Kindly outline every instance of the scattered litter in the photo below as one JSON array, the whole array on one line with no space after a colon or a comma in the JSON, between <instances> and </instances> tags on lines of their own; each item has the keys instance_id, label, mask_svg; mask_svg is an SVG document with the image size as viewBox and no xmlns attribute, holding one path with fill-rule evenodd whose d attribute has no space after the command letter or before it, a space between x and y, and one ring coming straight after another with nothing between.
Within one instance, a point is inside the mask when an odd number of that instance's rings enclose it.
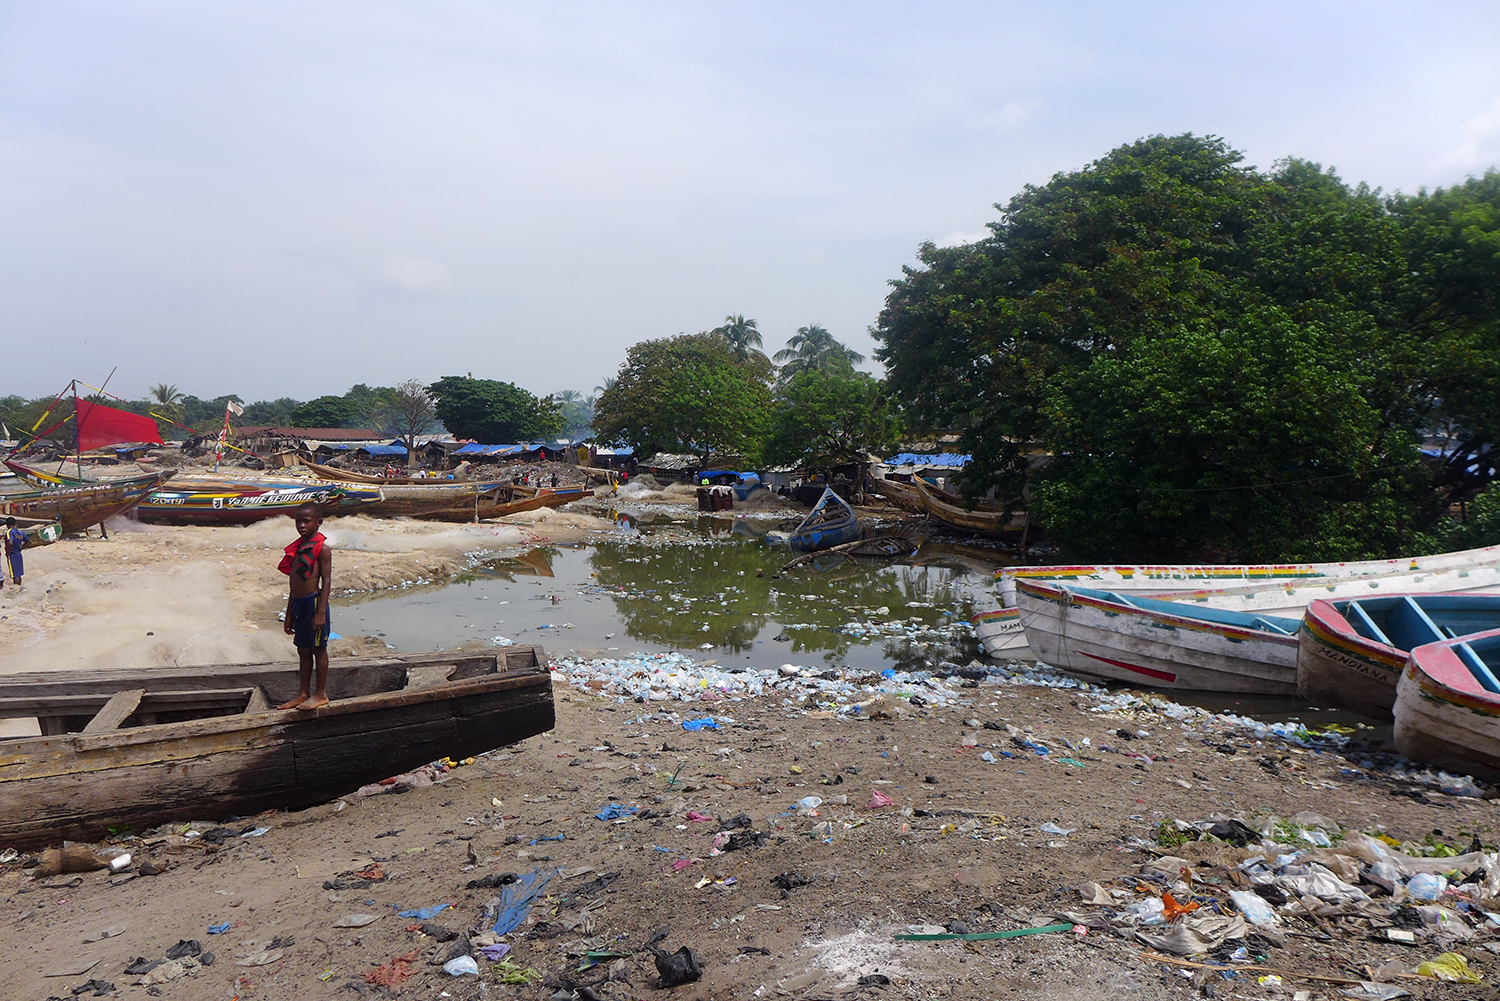
<instances>
[{"instance_id":1,"label":"scattered litter","mask_svg":"<svg viewBox=\"0 0 1500 1001\"><path fill-rule=\"evenodd\" d=\"M397 912L397 916L405 918L412 918L422 921L428 921L439 913L453 906L452 902L428 907Z\"/></svg>"},{"instance_id":2,"label":"scattered litter","mask_svg":"<svg viewBox=\"0 0 1500 1001\"><path fill-rule=\"evenodd\" d=\"M333 923L332 927L341 928L355 928L364 927L379 920L379 915L369 914L350 914L342 917Z\"/></svg>"},{"instance_id":3,"label":"scattered litter","mask_svg":"<svg viewBox=\"0 0 1500 1001\"><path fill-rule=\"evenodd\" d=\"M597 820L604 821L611 821L637 812L640 808L632 806L626 806L612 801L595 816Z\"/></svg>"},{"instance_id":4,"label":"scattered litter","mask_svg":"<svg viewBox=\"0 0 1500 1001\"><path fill-rule=\"evenodd\" d=\"M1481 975L1469 968L1467 958L1461 954L1453 952L1444 952L1434 959L1420 963L1415 972L1419 975L1456 983L1478 983L1482 981Z\"/></svg>"},{"instance_id":5,"label":"scattered litter","mask_svg":"<svg viewBox=\"0 0 1500 1001\"><path fill-rule=\"evenodd\" d=\"M712 716L697 719L684 721L682 724L682 728L687 731L699 731L705 729L720 729L719 725Z\"/></svg>"},{"instance_id":6,"label":"scattered litter","mask_svg":"<svg viewBox=\"0 0 1500 1001\"><path fill-rule=\"evenodd\" d=\"M443 971L452 976L479 975L478 964L472 956L464 955L455 958L443 964Z\"/></svg>"}]
</instances>

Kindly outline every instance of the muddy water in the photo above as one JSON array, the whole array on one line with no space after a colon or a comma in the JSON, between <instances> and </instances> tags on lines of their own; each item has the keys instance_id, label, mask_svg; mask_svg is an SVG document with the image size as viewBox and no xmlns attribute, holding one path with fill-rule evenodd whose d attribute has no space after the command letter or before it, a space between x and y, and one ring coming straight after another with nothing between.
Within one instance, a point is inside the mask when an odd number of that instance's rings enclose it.
<instances>
[{"instance_id":1,"label":"muddy water","mask_svg":"<svg viewBox=\"0 0 1500 1001\"><path fill-rule=\"evenodd\" d=\"M977 602L987 601L997 555L977 548L931 545L900 562L849 560L830 555L776 577L776 573L794 554L761 541L766 523L743 520L645 518L626 521L618 537L575 547L545 547L479 564L471 575L441 587L407 589L398 595L346 596L334 600L335 630L352 635L377 635L399 651L540 642L553 654L691 651L696 656L760 668L786 664L915 669L951 662L965 664L980 654L967 625ZM850 623L879 623L881 635L864 635Z\"/></svg>"}]
</instances>

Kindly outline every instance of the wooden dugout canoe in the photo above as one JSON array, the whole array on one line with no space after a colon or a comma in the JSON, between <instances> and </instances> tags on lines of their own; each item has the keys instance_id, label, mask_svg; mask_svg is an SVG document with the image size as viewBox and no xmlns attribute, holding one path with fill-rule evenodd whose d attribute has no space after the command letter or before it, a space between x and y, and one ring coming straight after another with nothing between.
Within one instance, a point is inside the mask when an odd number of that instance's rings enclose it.
<instances>
[{"instance_id":1,"label":"wooden dugout canoe","mask_svg":"<svg viewBox=\"0 0 1500 1001\"><path fill-rule=\"evenodd\" d=\"M1256 613L1244 613L1078 587L1024 581L1018 585L1018 609L1028 642L1038 660L1071 673L1149 687L1289 696L1295 692L1298 620Z\"/></svg>"},{"instance_id":2,"label":"wooden dugout canoe","mask_svg":"<svg viewBox=\"0 0 1500 1001\"><path fill-rule=\"evenodd\" d=\"M0 845L27 848L68 839L89 840L122 823L140 830L169 820L252 814L266 809L301 810L445 756L468 757L550 730L555 725L550 673L541 647L521 647L496 655L445 654L333 661L329 673L330 705L311 712L269 708L297 694L296 663L190 668L53 672L8 676L0 686L0 717L38 717L45 736L0 740Z\"/></svg>"},{"instance_id":3,"label":"wooden dugout canoe","mask_svg":"<svg viewBox=\"0 0 1500 1001\"><path fill-rule=\"evenodd\" d=\"M141 504L171 476L171 472L162 472L121 480L65 486L0 497L0 515L59 522L64 533L81 532L114 516L125 513Z\"/></svg>"},{"instance_id":4,"label":"wooden dugout canoe","mask_svg":"<svg viewBox=\"0 0 1500 1001\"><path fill-rule=\"evenodd\" d=\"M426 519L454 522L468 522L492 519L543 508L555 508L585 497L586 491L582 488L560 488L556 490L539 490L534 496L509 499L509 484L479 496L477 504L471 502L469 506L461 506L420 516Z\"/></svg>"},{"instance_id":5,"label":"wooden dugout canoe","mask_svg":"<svg viewBox=\"0 0 1500 1001\"><path fill-rule=\"evenodd\" d=\"M878 478L872 481L871 487L872 491L882 496L901 509L924 515L927 511L915 486L898 481Z\"/></svg>"},{"instance_id":6,"label":"wooden dugout canoe","mask_svg":"<svg viewBox=\"0 0 1500 1001\"><path fill-rule=\"evenodd\" d=\"M912 484L928 516L939 523L962 531L996 537L1019 536L1024 533L1027 524L1024 512L1008 516L1004 506L994 502L980 501L974 510L965 509L961 498L916 479Z\"/></svg>"},{"instance_id":7,"label":"wooden dugout canoe","mask_svg":"<svg viewBox=\"0 0 1500 1001\"><path fill-rule=\"evenodd\" d=\"M1410 759L1489 782L1500 781L1500 640L1500 629L1417 647L1411 651L1398 683L1394 714L1394 741L1399 752Z\"/></svg>"},{"instance_id":8,"label":"wooden dugout canoe","mask_svg":"<svg viewBox=\"0 0 1500 1001\"><path fill-rule=\"evenodd\" d=\"M1310 700L1376 718L1391 719L1399 680L1412 648L1500 627L1500 595L1448 594L1405 594L1336 602L1317 600L1308 605L1299 633L1297 694Z\"/></svg>"},{"instance_id":9,"label":"wooden dugout canoe","mask_svg":"<svg viewBox=\"0 0 1500 1001\"><path fill-rule=\"evenodd\" d=\"M1019 609L1014 607L983 610L974 614L971 619L977 639L986 655L994 659L1011 660L1033 660L1037 658L1029 646L1024 629L1021 624Z\"/></svg>"},{"instance_id":10,"label":"wooden dugout canoe","mask_svg":"<svg viewBox=\"0 0 1500 1001\"><path fill-rule=\"evenodd\" d=\"M325 484L304 484L291 486L246 484L239 487L222 486L205 489L169 490L154 491L138 506L138 517L142 522L167 525L228 526L244 525L283 515L290 516L304 503L316 503L326 517L344 506L346 497L345 489Z\"/></svg>"}]
</instances>

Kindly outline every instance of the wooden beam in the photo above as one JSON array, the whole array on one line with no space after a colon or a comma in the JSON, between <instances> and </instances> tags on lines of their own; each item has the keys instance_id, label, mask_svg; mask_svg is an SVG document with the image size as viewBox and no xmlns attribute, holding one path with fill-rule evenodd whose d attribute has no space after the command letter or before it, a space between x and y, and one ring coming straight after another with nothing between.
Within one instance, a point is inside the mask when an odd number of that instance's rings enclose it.
<instances>
[{"instance_id":1,"label":"wooden beam","mask_svg":"<svg viewBox=\"0 0 1500 1001\"><path fill-rule=\"evenodd\" d=\"M143 689L132 689L118 692L108 700L84 728L84 733L99 733L117 729L138 707L145 693Z\"/></svg>"}]
</instances>

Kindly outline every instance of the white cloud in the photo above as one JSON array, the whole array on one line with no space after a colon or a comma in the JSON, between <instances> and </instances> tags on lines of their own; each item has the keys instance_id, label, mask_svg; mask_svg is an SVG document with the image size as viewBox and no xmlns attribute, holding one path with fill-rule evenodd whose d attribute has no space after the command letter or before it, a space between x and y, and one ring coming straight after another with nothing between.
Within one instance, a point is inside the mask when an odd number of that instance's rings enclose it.
<instances>
[{"instance_id":1,"label":"white cloud","mask_svg":"<svg viewBox=\"0 0 1500 1001\"><path fill-rule=\"evenodd\" d=\"M409 292L445 292L453 286L452 278L446 268L434 261L423 259L389 257L380 266L380 276L388 282Z\"/></svg>"}]
</instances>

